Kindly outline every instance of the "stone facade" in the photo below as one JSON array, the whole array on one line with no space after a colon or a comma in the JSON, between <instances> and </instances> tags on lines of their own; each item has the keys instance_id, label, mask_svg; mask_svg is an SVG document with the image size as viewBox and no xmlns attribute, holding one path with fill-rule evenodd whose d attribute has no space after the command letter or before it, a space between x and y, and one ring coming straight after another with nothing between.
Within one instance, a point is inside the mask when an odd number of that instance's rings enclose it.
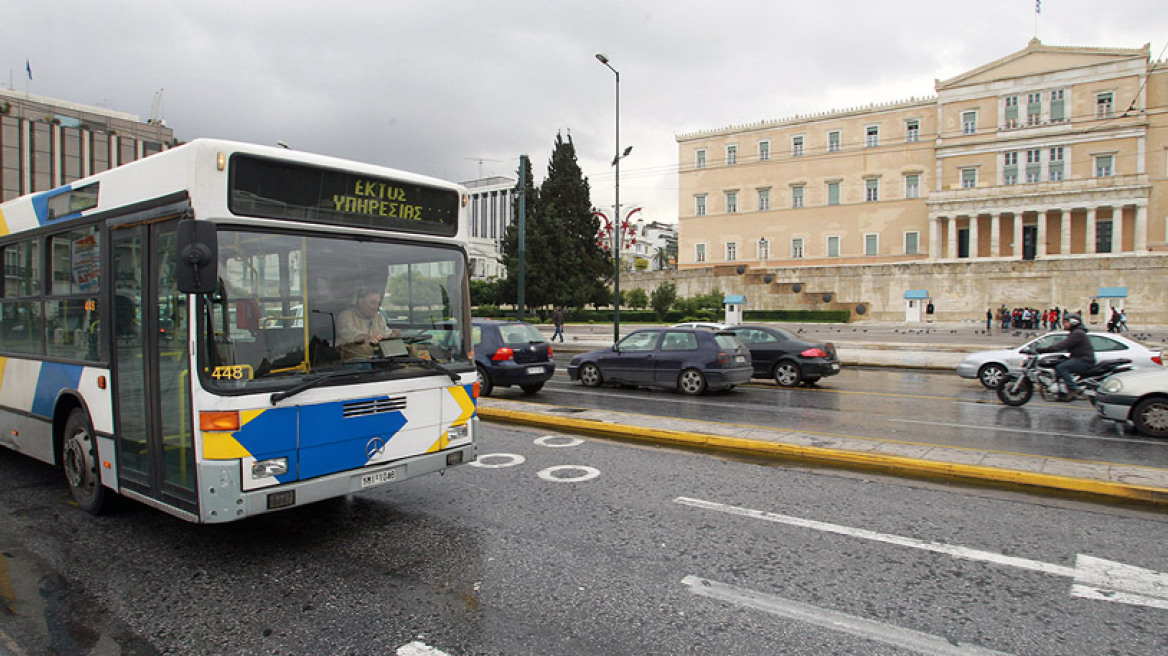
<instances>
[{"instance_id":1,"label":"stone facade","mask_svg":"<svg viewBox=\"0 0 1168 656\"><path fill-rule=\"evenodd\" d=\"M1105 288L1126 288L1130 316L1156 312L1156 323L1168 323L1168 313L1155 309L1164 295L1164 254L1168 254L1168 70L1149 60L1150 49L1058 48L1033 40L1025 49L935 85L934 97L679 135L679 268L701 272L689 283L745 294L756 307L787 307L792 298L774 299L774 286L788 282L805 284L801 308L823 305L823 295L875 318L905 320L905 292L929 291L939 318L958 319L984 317L985 306L1084 307ZM715 282L741 267L743 280L769 275L774 282L754 293Z\"/></svg>"}]
</instances>

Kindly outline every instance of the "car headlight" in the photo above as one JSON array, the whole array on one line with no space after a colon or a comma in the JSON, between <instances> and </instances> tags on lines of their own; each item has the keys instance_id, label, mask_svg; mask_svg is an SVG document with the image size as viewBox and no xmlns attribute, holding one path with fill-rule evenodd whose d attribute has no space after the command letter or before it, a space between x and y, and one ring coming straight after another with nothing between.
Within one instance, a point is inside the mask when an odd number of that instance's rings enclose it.
<instances>
[{"instance_id":1,"label":"car headlight","mask_svg":"<svg viewBox=\"0 0 1168 656\"><path fill-rule=\"evenodd\" d=\"M1119 378L1113 377L1109 377L1103 381L1099 388L1102 393L1114 395L1120 393L1123 388L1123 382Z\"/></svg>"}]
</instances>

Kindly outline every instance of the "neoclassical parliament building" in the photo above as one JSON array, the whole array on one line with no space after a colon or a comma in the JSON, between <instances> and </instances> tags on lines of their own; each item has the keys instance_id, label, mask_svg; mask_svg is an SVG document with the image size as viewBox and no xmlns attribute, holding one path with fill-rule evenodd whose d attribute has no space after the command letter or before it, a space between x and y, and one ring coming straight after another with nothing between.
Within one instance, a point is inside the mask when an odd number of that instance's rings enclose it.
<instances>
[{"instance_id":1,"label":"neoclassical parliament building","mask_svg":"<svg viewBox=\"0 0 1168 656\"><path fill-rule=\"evenodd\" d=\"M1048 46L1035 39L1023 49L952 78L935 82L935 96L677 135L679 150L679 280L682 293L721 291L746 295L749 306L765 309L850 309L855 320L982 320L988 307L1078 308L1124 306L1134 323L1168 324L1168 74L1164 62L1151 60L1149 45L1138 49Z\"/></svg>"}]
</instances>

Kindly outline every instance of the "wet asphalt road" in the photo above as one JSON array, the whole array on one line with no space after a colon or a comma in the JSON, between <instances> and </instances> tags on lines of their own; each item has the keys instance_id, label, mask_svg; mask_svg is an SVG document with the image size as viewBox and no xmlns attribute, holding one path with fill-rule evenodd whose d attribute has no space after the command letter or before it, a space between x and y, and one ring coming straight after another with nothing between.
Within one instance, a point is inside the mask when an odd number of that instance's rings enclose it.
<instances>
[{"instance_id":1,"label":"wet asphalt road","mask_svg":"<svg viewBox=\"0 0 1168 656\"><path fill-rule=\"evenodd\" d=\"M517 388L496 389L495 396L513 400L728 423L782 428L804 432L964 447L1083 460L1168 467L1168 441L1139 436L1114 423L1103 421L1086 400L1068 403L1044 402L1037 397L1025 406L1016 408L1003 405L992 391L949 372L879 368L846 367L839 375L823 379L813 387L782 388L762 379L729 391L710 393L694 399L669 390L610 386L592 389L570 381L561 369L539 394L526 396Z\"/></svg>"},{"instance_id":2,"label":"wet asphalt road","mask_svg":"<svg viewBox=\"0 0 1168 656\"><path fill-rule=\"evenodd\" d=\"M1015 654L1160 654L1168 650L1168 610L1084 598L1070 593L1079 553L1164 572L1168 565L1162 545L1168 526L1163 514L841 472L745 463L715 456L566 436L548 439L541 432L488 424L483 432L481 466L467 466L341 499L229 525L197 527L130 502L121 513L94 518L70 506L58 471L3 450L0 458L0 654L384 654L630 655ZM873 536L899 536L1013 559L995 562L875 540ZM778 523L766 512L832 524L838 529Z\"/></svg>"}]
</instances>

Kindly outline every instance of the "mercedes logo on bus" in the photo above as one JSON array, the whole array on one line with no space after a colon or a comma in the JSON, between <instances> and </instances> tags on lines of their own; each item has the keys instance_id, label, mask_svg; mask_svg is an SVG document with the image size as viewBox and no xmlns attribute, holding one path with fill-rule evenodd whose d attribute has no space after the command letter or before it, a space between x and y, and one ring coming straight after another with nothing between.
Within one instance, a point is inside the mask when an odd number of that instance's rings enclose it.
<instances>
[{"instance_id":1,"label":"mercedes logo on bus","mask_svg":"<svg viewBox=\"0 0 1168 656\"><path fill-rule=\"evenodd\" d=\"M367 460L371 460L382 453L385 447L385 440L379 437L374 437L367 442L365 452Z\"/></svg>"}]
</instances>

